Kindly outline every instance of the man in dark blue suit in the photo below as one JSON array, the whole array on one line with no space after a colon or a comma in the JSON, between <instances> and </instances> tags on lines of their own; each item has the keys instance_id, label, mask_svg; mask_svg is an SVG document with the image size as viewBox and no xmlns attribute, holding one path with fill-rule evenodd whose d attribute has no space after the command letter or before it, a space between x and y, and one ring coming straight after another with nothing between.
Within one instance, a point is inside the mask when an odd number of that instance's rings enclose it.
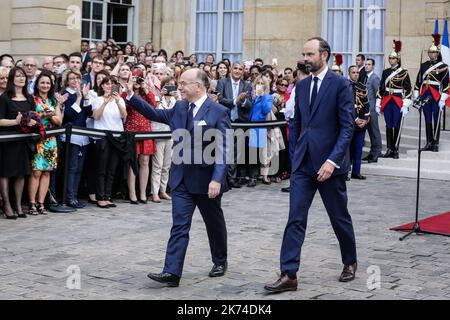
<instances>
[{"instance_id":1,"label":"man in dark blue suit","mask_svg":"<svg viewBox=\"0 0 450 320\"><path fill-rule=\"evenodd\" d=\"M297 275L300 265L301 248L305 237L308 212L315 194L318 189L339 242L344 269L339 280L345 282L354 280L357 264L355 237L351 218L347 208L346 178L349 170L350 164L349 148L354 129L353 117L354 99L351 85L348 80L335 74L329 70L327 64L330 58L331 50L327 42L320 38L312 38L305 44L303 53L307 67L312 72L312 76L298 83L296 87L296 98L293 131L293 138L295 143L292 167L290 203L290 213L283 240L280 259L281 275L277 282L266 285L265 289L272 293L297 290Z\"/></svg>"},{"instance_id":2,"label":"man in dark blue suit","mask_svg":"<svg viewBox=\"0 0 450 320\"><path fill-rule=\"evenodd\" d=\"M207 75L199 69L194 69L184 72L179 82L179 89L184 100L177 103L173 109L167 110L156 110L141 99L133 94L133 86L131 81L128 85L128 104L150 120L170 125L174 138L174 153L169 182L172 191L173 199L172 209L173 223L167 249L164 270L158 274L150 273L148 277L158 282L163 283L171 287L177 287L181 278L184 261L189 239L189 232L194 211L198 207L206 226L214 266L208 275L212 277L219 277L225 274L227 267L227 231L221 204L222 194L229 190L226 183L227 167L227 135L231 129L230 119L226 108L214 102L208 98L206 91L209 85ZM214 133L214 152L208 153L212 156L205 158L206 148L211 151L210 139L202 138L209 133Z\"/></svg>"}]
</instances>

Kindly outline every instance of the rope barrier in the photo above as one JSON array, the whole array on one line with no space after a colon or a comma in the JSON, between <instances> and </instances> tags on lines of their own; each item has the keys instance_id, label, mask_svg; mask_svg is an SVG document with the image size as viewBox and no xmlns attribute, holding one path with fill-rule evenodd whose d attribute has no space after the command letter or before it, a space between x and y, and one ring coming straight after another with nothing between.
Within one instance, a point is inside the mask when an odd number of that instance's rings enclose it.
<instances>
[{"instance_id":1,"label":"rope barrier","mask_svg":"<svg viewBox=\"0 0 450 320\"><path fill-rule=\"evenodd\" d=\"M112 134L114 138L119 138L124 132L117 132L72 126L70 125L72 135L84 136L96 138L101 138L106 137L108 133ZM233 123L231 128L236 129L267 128L265 129L287 126L287 121L269 121L266 122ZM14 133L0 132L0 142L10 142L28 140L39 140L41 135L34 133ZM135 140L139 141L156 139L161 140L166 140L171 139L172 135L168 130L163 132L134 132L135 136ZM66 126L56 129L50 129L45 131L45 137L51 137L67 134L67 128L70 126Z\"/></svg>"}]
</instances>

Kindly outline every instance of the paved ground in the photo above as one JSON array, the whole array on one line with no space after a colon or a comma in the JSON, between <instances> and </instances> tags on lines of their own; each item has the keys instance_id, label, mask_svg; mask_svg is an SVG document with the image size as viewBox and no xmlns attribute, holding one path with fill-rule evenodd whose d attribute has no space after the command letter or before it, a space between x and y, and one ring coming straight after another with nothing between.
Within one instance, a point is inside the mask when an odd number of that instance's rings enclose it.
<instances>
[{"instance_id":1,"label":"paved ground","mask_svg":"<svg viewBox=\"0 0 450 320\"><path fill-rule=\"evenodd\" d=\"M339 249L319 196L315 198L310 215L308 232L302 256L303 264L299 277L300 287L297 292L267 297L263 290L264 283L277 278L279 250L288 210L288 196L279 192L281 185L261 186L253 190L247 188L226 194L223 205L229 233L229 271L225 277L211 280L207 275L211 267L206 233L199 214L195 214L183 277L179 289L160 288L146 277L148 272L159 272L163 265L165 249L171 225L170 203L133 206L122 203L117 210L106 212L93 206L72 215L53 214L14 221L0 220L0 299L184 299L191 300L216 299L450 299L450 239L438 236L413 236L404 242L398 242L399 234L387 228L411 221L415 208L415 180L370 177L366 182L352 181L349 185L350 208L356 230L359 259L359 270L356 280L350 284L342 284L337 281L341 268ZM450 182L423 181L421 209L425 216L450 210ZM67 289L68 271L69 266L79 266L81 273L81 290ZM367 283L374 284L377 277L365 272L370 266L369 273L379 268L381 275L380 289L369 289Z\"/></svg>"}]
</instances>

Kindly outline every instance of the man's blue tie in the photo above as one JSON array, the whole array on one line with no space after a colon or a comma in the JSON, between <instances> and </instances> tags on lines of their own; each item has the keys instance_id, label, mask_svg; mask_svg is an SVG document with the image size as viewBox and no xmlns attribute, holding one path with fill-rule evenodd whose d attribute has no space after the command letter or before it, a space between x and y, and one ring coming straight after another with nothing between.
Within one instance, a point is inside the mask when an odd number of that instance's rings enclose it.
<instances>
[{"instance_id":1,"label":"man's blue tie","mask_svg":"<svg viewBox=\"0 0 450 320\"><path fill-rule=\"evenodd\" d=\"M194 108L197 106L193 103L192 103L190 104L189 105L189 109L187 118L186 123L186 129L188 129L188 130L193 127L194 115Z\"/></svg>"},{"instance_id":2,"label":"man's blue tie","mask_svg":"<svg viewBox=\"0 0 450 320\"><path fill-rule=\"evenodd\" d=\"M312 93L311 97L310 108L310 112L312 112L314 104L316 100L318 92L318 83L319 79L318 77L314 77L314 84Z\"/></svg>"}]
</instances>

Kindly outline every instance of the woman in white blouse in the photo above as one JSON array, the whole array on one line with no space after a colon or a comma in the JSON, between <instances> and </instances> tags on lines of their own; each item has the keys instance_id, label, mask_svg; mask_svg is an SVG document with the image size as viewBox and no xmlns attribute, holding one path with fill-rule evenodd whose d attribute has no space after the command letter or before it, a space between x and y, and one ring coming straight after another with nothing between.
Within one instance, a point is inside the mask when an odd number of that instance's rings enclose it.
<instances>
[{"instance_id":1,"label":"woman in white blouse","mask_svg":"<svg viewBox=\"0 0 450 320\"><path fill-rule=\"evenodd\" d=\"M98 96L95 100L92 106L95 129L118 132L124 132L123 122L127 115L125 103L117 89L113 91L113 87L118 88L112 78L108 76L104 78L100 85ZM97 206L101 208L106 208L117 207L111 201L110 197L116 169L119 162L119 156L107 138L103 138L95 140L97 172L96 183L97 194L96 196L97 202Z\"/></svg>"}]
</instances>

